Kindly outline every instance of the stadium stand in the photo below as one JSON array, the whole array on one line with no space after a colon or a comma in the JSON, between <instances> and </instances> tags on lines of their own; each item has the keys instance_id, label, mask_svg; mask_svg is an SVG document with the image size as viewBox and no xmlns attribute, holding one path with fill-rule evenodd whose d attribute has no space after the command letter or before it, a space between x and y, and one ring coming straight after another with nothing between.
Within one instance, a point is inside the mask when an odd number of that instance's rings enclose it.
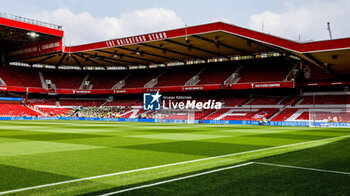
<instances>
[{"instance_id":1,"label":"stadium stand","mask_svg":"<svg viewBox=\"0 0 350 196\"><path fill-rule=\"evenodd\" d=\"M304 79L305 81L312 82L317 82L332 81L337 79L337 77L335 75L327 73L323 70L320 68L313 65L308 65L303 67Z\"/></svg>"},{"instance_id":2,"label":"stadium stand","mask_svg":"<svg viewBox=\"0 0 350 196\"><path fill-rule=\"evenodd\" d=\"M57 101L53 99L29 99L28 101L27 99L27 104L30 105L34 106L39 105L48 105L55 106L57 105Z\"/></svg>"},{"instance_id":3,"label":"stadium stand","mask_svg":"<svg viewBox=\"0 0 350 196\"><path fill-rule=\"evenodd\" d=\"M56 86L56 88L69 89L78 89L82 82L85 75L84 73L76 72L50 72L46 71L48 72L43 72L44 79L46 80L48 79L52 81Z\"/></svg>"},{"instance_id":4,"label":"stadium stand","mask_svg":"<svg viewBox=\"0 0 350 196\"><path fill-rule=\"evenodd\" d=\"M85 100L61 100L59 101L61 106L79 106L88 107L95 106L99 106L104 103L104 101L98 100L89 101Z\"/></svg>"},{"instance_id":5,"label":"stadium stand","mask_svg":"<svg viewBox=\"0 0 350 196\"><path fill-rule=\"evenodd\" d=\"M252 63L246 65L241 69L240 69L238 73L238 77L240 77L240 80L238 80L238 83L260 82L277 81L283 81L286 76L290 71L292 67L289 65L285 65L284 66L282 62L276 61L278 62L267 62L263 63L261 62L252 64Z\"/></svg>"},{"instance_id":6,"label":"stadium stand","mask_svg":"<svg viewBox=\"0 0 350 196\"><path fill-rule=\"evenodd\" d=\"M8 71L7 68L0 66L0 78L5 81L6 85L9 86L23 86L23 84L14 77L11 72Z\"/></svg>"},{"instance_id":7,"label":"stadium stand","mask_svg":"<svg viewBox=\"0 0 350 196\"><path fill-rule=\"evenodd\" d=\"M110 102L105 103L103 106L133 106L138 103L142 103L142 100L136 99L129 99L125 100L114 100Z\"/></svg>"},{"instance_id":8,"label":"stadium stand","mask_svg":"<svg viewBox=\"0 0 350 196\"><path fill-rule=\"evenodd\" d=\"M185 67L180 67L178 68L174 68L166 70L166 72L158 78L158 84L156 85L157 87L162 86L181 86L183 85L190 79L198 73L204 68L192 67L183 68Z\"/></svg>"},{"instance_id":9,"label":"stadium stand","mask_svg":"<svg viewBox=\"0 0 350 196\"><path fill-rule=\"evenodd\" d=\"M71 112L71 108L54 107L54 108L37 107L38 110L45 114L45 116L65 116L70 110Z\"/></svg>"},{"instance_id":10,"label":"stadium stand","mask_svg":"<svg viewBox=\"0 0 350 196\"><path fill-rule=\"evenodd\" d=\"M164 70L160 70L154 69L156 70L151 70L135 71L126 79L124 88L137 88L144 87L146 83L147 83L153 79L156 78L165 71Z\"/></svg>"},{"instance_id":11,"label":"stadium stand","mask_svg":"<svg viewBox=\"0 0 350 196\"><path fill-rule=\"evenodd\" d=\"M221 100L224 104L225 102L225 106L240 106L249 101L251 99L247 96L237 96L235 97L225 98Z\"/></svg>"},{"instance_id":12,"label":"stadium stand","mask_svg":"<svg viewBox=\"0 0 350 196\"><path fill-rule=\"evenodd\" d=\"M97 43L102 48L88 48L96 44L70 47L40 56L15 57L26 51L8 51L15 55L6 59L7 66L0 66L0 86L4 97L9 96L30 98L22 104L3 102L0 106L0 115L25 116L68 116L79 115L89 117L154 118L154 112L142 110L142 93L159 91L164 95L174 93L192 95L195 100L204 102L210 99L223 102L223 109L211 109L194 112L194 119L223 120L258 120L264 118L274 121L308 121L310 117L310 109L326 109L317 116L317 121L336 114L330 114L328 110L336 109L345 121L348 117L340 112L350 106L350 94L341 91L348 91L349 80L334 73L340 70L347 70L339 63L345 55L338 59L339 55L327 54L332 57L331 66L316 54L311 54L325 49L317 49L317 44L305 44L309 57L304 59L304 50L298 49L304 43L291 43L286 45L297 45L293 48L276 45L277 41L268 43L277 37L266 35L269 39L263 40L238 35L241 32L229 33L216 29L221 26L231 27L227 24L216 23L215 29L211 32L206 31L212 24L191 28L191 32L203 32L203 35L191 35L191 39L177 40L184 34L178 34L179 31L171 31L175 35L163 33L150 34L141 40L136 38ZM54 85L46 89L46 80L51 80ZM167 115L167 119L180 119L184 117ZM334 53L342 48L333 47L338 44L331 44ZM323 91L334 91L338 92L329 96ZM316 84L325 81L337 82L330 84ZM174 102L185 101L180 98L171 100ZM21 48L23 43L19 42L16 47ZM316 96L310 96L311 92L315 92ZM315 62L324 66L315 66ZM332 86L338 87L335 91ZM38 61L44 65L39 66Z\"/></svg>"},{"instance_id":13,"label":"stadium stand","mask_svg":"<svg viewBox=\"0 0 350 196\"><path fill-rule=\"evenodd\" d=\"M234 73L234 71L239 67L235 64L232 64L226 63L224 64L214 64L207 66L203 72L199 75L200 80L198 83L198 85L209 84L222 84L228 77ZM217 66L218 65L222 66L219 70Z\"/></svg>"},{"instance_id":14,"label":"stadium stand","mask_svg":"<svg viewBox=\"0 0 350 196\"><path fill-rule=\"evenodd\" d=\"M13 116L17 117L24 116L41 116L42 114L28 107L24 106L20 104L12 103L0 103L0 116Z\"/></svg>"},{"instance_id":15,"label":"stadium stand","mask_svg":"<svg viewBox=\"0 0 350 196\"><path fill-rule=\"evenodd\" d=\"M298 108L287 108L285 109L272 118L271 121L285 121L300 109Z\"/></svg>"},{"instance_id":16,"label":"stadium stand","mask_svg":"<svg viewBox=\"0 0 350 196\"><path fill-rule=\"evenodd\" d=\"M245 108L235 109L229 108L226 108L219 110L212 114L205 117L205 119L210 120L260 120L265 117L265 118L269 118L270 117L278 111L278 109L274 108L254 109Z\"/></svg>"},{"instance_id":17,"label":"stadium stand","mask_svg":"<svg viewBox=\"0 0 350 196\"><path fill-rule=\"evenodd\" d=\"M304 105L321 104L326 104L330 105L337 104L350 104L350 96L340 95L334 95L330 96L326 95L319 95L315 96L315 98L312 96L305 96L300 104L300 105ZM315 104L314 102L315 100Z\"/></svg>"},{"instance_id":18,"label":"stadium stand","mask_svg":"<svg viewBox=\"0 0 350 196\"><path fill-rule=\"evenodd\" d=\"M37 87L41 88L42 86L38 73L38 71L34 71L30 69L17 68L12 68L7 70L22 84L26 87Z\"/></svg>"},{"instance_id":19,"label":"stadium stand","mask_svg":"<svg viewBox=\"0 0 350 196\"><path fill-rule=\"evenodd\" d=\"M278 97L257 97L253 99L247 104L250 105L275 105L279 103L280 98Z\"/></svg>"},{"instance_id":20,"label":"stadium stand","mask_svg":"<svg viewBox=\"0 0 350 196\"><path fill-rule=\"evenodd\" d=\"M93 89L110 89L117 83L125 78L125 77L130 74L126 72L108 72L102 71L100 72L90 73L90 75L88 79L93 86Z\"/></svg>"}]
</instances>

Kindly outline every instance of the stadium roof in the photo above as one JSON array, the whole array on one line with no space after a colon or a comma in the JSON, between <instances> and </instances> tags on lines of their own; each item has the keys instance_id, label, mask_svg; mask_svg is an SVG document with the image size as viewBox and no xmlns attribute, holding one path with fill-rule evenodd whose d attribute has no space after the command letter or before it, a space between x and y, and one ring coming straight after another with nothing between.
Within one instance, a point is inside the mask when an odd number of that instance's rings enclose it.
<instances>
[{"instance_id":1,"label":"stadium roof","mask_svg":"<svg viewBox=\"0 0 350 196\"><path fill-rule=\"evenodd\" d=\"M0 46L10 47L10 51L12 49L18 48L24 45L38 42L42 42L51 39L58 38L62 38L64 33L61 26L56 25L39 21L17 16L12 15L0 12Z\"/></svg>"},{"instance_id":2,"label":"stadium roof","mask_svg":"<svg viewBox=\"0 0 350 196\"><path fill-rule=\"evenodd\" d=\"M258 53L273 52L278 52L286 54L292 54L317 65L326 70L335 72L339 74L350 74L350 38L302 43L297 42L255 31L233 25L220 22L207 24L166 31L109 40L93 43L63 48L57 47L56 50L49 53L40 54L22 55L13 55L11 60L24 62L30 64L40 63L53 65L96 66L121 66L126 67L138 65L142 65L161 64L171 62L183 62L189 60L205 60L217 57L230 57L238 55L253 56Z\"/></svg>"}]
</instances>

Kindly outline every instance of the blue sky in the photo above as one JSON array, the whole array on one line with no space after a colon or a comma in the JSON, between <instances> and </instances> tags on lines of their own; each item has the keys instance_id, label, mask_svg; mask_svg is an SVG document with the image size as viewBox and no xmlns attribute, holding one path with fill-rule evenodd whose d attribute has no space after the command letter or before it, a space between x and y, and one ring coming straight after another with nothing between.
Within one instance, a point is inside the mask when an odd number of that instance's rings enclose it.
<instances>
[{"instance_id":1,"label":"blue sky","mask_svg":"<svg viewBox=\"0 0 350 196\"><path fill-rule=\"evenodd\" d=\"M67 45L74 45L139 34L182 27L186 25L197 25L217 21L221 21L256 30L261 31L264 23L264 32L290 39L303 41L329 39L326 26L327 22L331 22L334 38L350 37L350 26L348 20L350 16L350 0L311 0L307 1L297 0L239 0L176 0L97 0L93 1L81 0L0 0L1 6L0 11L62 25L65 31L65 41Z\"/></svg>"}]
</instances>

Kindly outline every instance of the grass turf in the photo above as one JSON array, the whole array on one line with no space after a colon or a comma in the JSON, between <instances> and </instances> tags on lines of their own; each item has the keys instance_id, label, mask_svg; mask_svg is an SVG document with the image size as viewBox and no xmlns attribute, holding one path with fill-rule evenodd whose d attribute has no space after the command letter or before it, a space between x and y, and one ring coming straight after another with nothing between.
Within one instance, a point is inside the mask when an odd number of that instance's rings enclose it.
<instances>
[{"instance_id":1,"label":"grass turf","mask_svg":"<svg viewBox=\"0 0 350 196\"><path fill-rule=\"evenodd\" d=\"M15 195L63 195L98 194L187 175L243 162L258 161L325 169L350 172L350 148L349 141L350 129L318 128L210 125L164 124L70 121L1 121L0 126L0 192L58 182L169 164L174 164L162 167L123 173L111 176L51 186L11 193ZM128 192L124 194L156 195L169 194L225 194L229 195L236 194L302 194L306 195L323 193L344 194L349 194L349 176L337 175L252 164L248 166L148 188ZM185 162L199 159L201 161ZM186 162L179 164L172 163Z\"/></svg>"}]
</instances>

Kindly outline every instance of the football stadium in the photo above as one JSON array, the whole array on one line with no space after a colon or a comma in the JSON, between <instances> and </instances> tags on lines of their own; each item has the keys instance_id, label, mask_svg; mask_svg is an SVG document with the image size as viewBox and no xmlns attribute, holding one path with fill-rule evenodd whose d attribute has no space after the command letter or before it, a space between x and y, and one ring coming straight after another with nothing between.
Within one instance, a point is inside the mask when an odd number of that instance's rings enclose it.
<instances>
[{"instance_id":1,"label":"football stadium","mask_svg":"<svg viewBox=\"0 0 350 196\"><path fill-rule=\"evenodd\" d=\"M64 32L62 26L0 12L0 174L0 195L234 195L350 195L350 38L331 39L320 41L298 42L226 23L216 22L144 34L73 46L64 46Z\"/></svg>"}]
</instances>

